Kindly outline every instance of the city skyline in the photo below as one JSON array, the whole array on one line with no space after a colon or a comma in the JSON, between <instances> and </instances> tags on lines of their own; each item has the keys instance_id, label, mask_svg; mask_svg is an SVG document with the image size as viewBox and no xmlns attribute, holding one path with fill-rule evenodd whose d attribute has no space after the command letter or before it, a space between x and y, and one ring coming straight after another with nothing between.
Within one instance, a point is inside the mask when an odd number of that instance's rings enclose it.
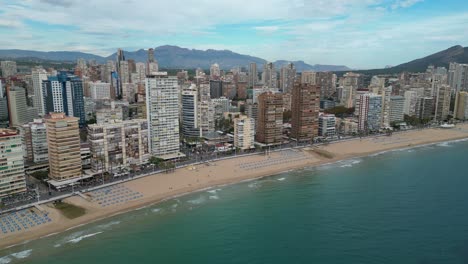
<instances>
[{"instance_id":1,"label":"city skyline","mask_svg":"<svg viewBox=\"0 0 468 264\"><path fill-rule=\"evenodd\" d=\"M273 61L281 59L292 60L303 60L310 64L321 64L344 65L356 69L382 68L389 64L396 65L451 46L468 44L468 32L465 26L468 22L468 10L461 1L455 0L442 3L429 0L388 0L350 1L336 0L325 2L313 2L276 0L272 2L239 2L235 5L211 1L197 2L193 1L153 3L131 0L114 2L82 3L71 0L62 1L50 0L33 0L25 2L0 0L0 49L31 49L43 51L65 50L86 52L107 56L120 47L126 51L169 44L196 49L227 49L238 53L251 55ZM234 16L227 16L218 10L229 10Z\"/></svg>"}]
</instances>

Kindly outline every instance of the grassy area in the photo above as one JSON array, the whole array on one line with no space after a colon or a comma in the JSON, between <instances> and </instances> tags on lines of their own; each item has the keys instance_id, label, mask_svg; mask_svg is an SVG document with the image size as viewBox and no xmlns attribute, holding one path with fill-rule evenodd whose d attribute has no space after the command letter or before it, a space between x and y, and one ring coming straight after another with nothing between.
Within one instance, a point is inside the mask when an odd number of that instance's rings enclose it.
<instances>
[{"instance_id":1,"label":"grassy area","mask_svg":"<svg viewBox=\"0 0 468 264\"><path fill-rule=\"evenodd\" d=\"M54 204L55 208L59 210L66 218L70 219L74 219L84 215L86 211L85 210L84 208L71 204L66 203L62 202L59 202Z\"/></svg>"}]
</instances>

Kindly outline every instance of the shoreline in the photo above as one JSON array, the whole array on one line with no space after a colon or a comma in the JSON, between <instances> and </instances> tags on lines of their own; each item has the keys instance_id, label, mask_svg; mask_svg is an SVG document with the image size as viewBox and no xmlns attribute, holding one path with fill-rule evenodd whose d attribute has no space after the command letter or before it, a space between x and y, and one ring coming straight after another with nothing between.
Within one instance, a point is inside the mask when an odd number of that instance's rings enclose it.
<instances>
[{"instance_id":1,"label":"shoreline","mask_svg":"<svg viewBox=\"0 0 468 264\"><path fill-rule=\"evenodd\" d=\"M44 207L52 216L53 221L49 224L33 228L27 232L20 232L9 235L0 234L0 249L5 250L17 246L24 245L34 240L53 236L115 216L146 208L169 200L215 188L247 182L273 176L293 170L331 165L344 161L359 158L372 157L394 151L418 148L447 142L452 143L468 140L468 124L456 130L446 130L430 129L422 131L414 131L404 132L396 136L384 137L380 139L376 138L356 139L344 142L339 142L327 145L302 149L294 149L302 155L305 155L306 159L293 161L289 164L267 166L251 171L239 170L239 164L268 161L271 156L240 157L228 160L216 161L214 166L197 165L196 173L185 168L177 169L175 173L160 175L156 174L151 176L124 183L122 185L133 190L146 194L140 199L116 206L112 206L105 209L92 202L88 202L77 196L64 200L70 203L85 207L87 213L83 216L73 219L67 219L60 215L57 210L45 205ZM334 154L333 158L329 159L321 157L309 149L321 149ZM399 137L408 137L416 139L409 144L398 142ZM428 134L433 137L429 139L421 138L420 134ZM280 157L280 153L272 153L273 159ZM208 179L214 170L216 179ZM172 188L172 184L177 184L177 188ZM442 131L445 137L439 137ZM156 184L159 189L152 188ZM224 175L217 175L216 171ZM230 167L234 170L229 171Z\"/></svg>"}]
</instances>

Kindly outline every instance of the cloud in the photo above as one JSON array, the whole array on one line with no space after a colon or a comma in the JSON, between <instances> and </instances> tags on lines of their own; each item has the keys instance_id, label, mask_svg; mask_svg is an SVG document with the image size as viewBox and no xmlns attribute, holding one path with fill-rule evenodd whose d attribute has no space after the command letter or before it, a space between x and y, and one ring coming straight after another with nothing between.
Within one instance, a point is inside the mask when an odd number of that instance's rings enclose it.
<instances>
[{"instance_id":1,"label":"cloud","mask_svg":"<svg viewBox=\"0 0 468 264\"><path fill-rule=\"evenodd\" d=\"M396 9L403 8L407 8L412 6L420 2L422 2L425 0L398 0L393 4L391 5L391 9L395 10Z\"/></svg>"},{"instance_id":2,"label":"cloud","mask_svg":"<svg viewBox=\"0 0 468 264\"><path fill-rule=\"evenodd\" d=\"M22 26L22 23L16 20L10 19L1 19L0 17L0 28L18 28Z\"/></svg>"},{"instance_id":3,"label":"cloud","mask_svg":"<svg viewBox=\"0 0 468 264\"><path fill-rule=\"evenodd\" d=\"M254 30L261 32L259 33L267 34L271 34L276 32L281 28L278 26L258 26L253 28L256 29Z\"/></svg>"},{"instance_id":4,"label":"cloud","mask_svg":"<svg viewBox=\"0 0 468 264\"><path fill-rule=\"evenodd\" d=\"M73 5L73 1L71 0L40 0L40 2L51 5L59 7L67 7L67 8L72 6Z\"/></svg>"}]
</instances>

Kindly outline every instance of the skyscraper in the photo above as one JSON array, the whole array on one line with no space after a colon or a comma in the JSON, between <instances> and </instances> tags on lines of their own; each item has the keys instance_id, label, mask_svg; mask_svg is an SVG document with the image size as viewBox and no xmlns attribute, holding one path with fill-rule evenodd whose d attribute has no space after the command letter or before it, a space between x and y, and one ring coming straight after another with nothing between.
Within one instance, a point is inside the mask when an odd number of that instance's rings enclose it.
<instances>
[{"instance_id":1,"label":"skyscraper","mask_svg":"<svg viewBox=\"0 0 468 264\"><path fill-rule=\"evenodd\" d=\"M451 91L451 87L448 85L439 85L438 88L435 106L435 114L434 119L437 121L442 121L446 120L449 114L450 108Z\"/></svg>"},{"instance_id":2,"label":"skyscraper","mask_svg":"<svg viewBox=\"0 0 468 264\"><path fill-rule=\"evenodd\" d=\"M305 84L316 85L316 72L310 71L303 71L301 74L301 83Z\"/></svg>"},{"instance_id":3,"label":"skyscraper","mask_svg":"<svg viewBox=\"0 0 468 264\"><path fill-rule=\"evenodd\" d=\"M75 117L68 117L63 113L53 113L53 112L45 117L47 134L48 151L49 161L49 178L57 181L61 181L79 177L81 177L82 173L80 146L80 139L78 121L79 119Z\"/></svg>"},{"instance_id":4,"label":"skyscraper","mask_svg":"<svg viewBox=\"0 0 468 264\"><path fill-rule=\"evenodd\" d=\"M431 119L432 116L434 111L434 98L432 97L421 97L417 99L416 110L416 117L420 119L427 119L425 120Z\"/></svg>"},{"instance_id":5,"label":"skyscraper","mask_svg":"<svg viewBox=\"0 0 468 264\"><path fill-rule=\"evenodd\" d=\"M215 99L215 98L219 98L223 96L223 82L220 80L210 80L210 98Z\"/></svg>"},{"instance_id":6,"label":"skyscraper","mask_svg":"<svg viewBox=\"0 0 468 264\"><path fill-rule=\"evenodd\" d=\"M214 64L212 64L210 68L210 78L213 79L219 79L220 75L221 76L220 72L220 68L218 64L216 63Z\"/></svg>"},{"instance_id":7,"label":"skyscraper","mask_svg":"<svg viewBox=\"0 0 468 264\"><path fill-rule=\"evenodd\" d=\"M42 83L44 81L48 79L47 73L44 69L40 68L37 68L32 71L32 79L34 94L34 103L33 101L34 106L37 110L39 115L43 116L46 114L44 104L44 95Z\"/></svg>"},{"instance_id":8,"label":"skyscraper","mask_svg":"<svg viewBox=\"0 0 468 264\"><path fill-rule=\"evenodd\" d=\"M199 116L198 109L198 92L193 85L186 89L182 91L182 132L184 136L189 138L192 137L200 137L200 131L198 123L199 119L198 114Z\"/></svg>"},{"instance_id":9,"label":"skyscraper","mask_svg":"<svg viewBox=\"0 0 468 264\"><path fill-rule=\"evenodd\" d=\"M291 114L292 114L291 123L291 136L298 140L312 140L313 137L318 135L318 118L320 107L320 91L317 85L303 84L296 82L292 91Z\"/></svg>"},{"instance_id":10,"label":"skyscraper","mask_svg":"<svg viewBox=\"0 0 468 264\"><path fill-rule=\"evenodd\" d=\"M270 92L266 92L258 96L258 124L256 132L256 137L257 141L266 144L277 144L281 143L282 139L283 113L283 103L281 94L275 94Z\"/></svg>"},{"instance_id":11,"label":"skyscraper","mask_svg":"<svg viewBox=\"0 0 468 264\"><path fill-rule=\"evenodd\" d=\"M13 87L8 89L7 90L7 94L9 118L11 127L15 127L20 126L28 122L33 120L34 116L30 116L28 112L26 93L24 88L20 87Z\"/></svg>"},{"instance_id":12,"label":"skyscraper","mask_svg":"<svg viewBox=\"0 0 468 264\"><path fill-rule=\"evenodd\" d=\"M49 76L47 80L42 82L44 98L43 100L46 113L55 112L63 112L68 116L78 117L80 126L84 126L86 122L84 109L83 88L83 83L81 79L74 75L72 75L66 72L61 72L56 76Z\"/></svg>"},{"instance_id":13,"label":"skyscraper","mask_svg":"<svg viewBox=\"0 0 468 264\"><path fill-rule=\"evenodd\" d=\"M402 96L391 96L390 99L389 118L390 125L394 122L403 121L404 119L404 108L405 98Z\"/></svg>"},{"instance_id":14,"label":"skyscraper","mask_svg":"<svg viewBox=\"0 0 468 264\"><path fill-rule=\"evenodd\" d=\"M381 127L381 123L382 101L382 96L375 94L371 93L367 93L360 96L359 117L358 127L359 131L378 131Z\"/></svg>"},{"instance_id":15,"label":"skyscraper","mask_svg":"<svg viewBox=\"0 0 468 264\"><path fill-rule=\"evenodd\" d=\"M263 84L269 88L277 88L277 72L276 72L274 64L270 62L265 64L264 67L262 74L262 80Z\"/></svg>"},{"instance_id":16,"label":"skyscraper","mask_svg":"<svg viewBox=\"0 0 468 264\"><path fill-rule=\"evenodd\" d=\"M0 129L0 200L4 197L12 194L24 192L26 191L26 186L24 168L23 152L21 136L18 134L16 130L6 129Z\"/></svg>"},{"instance_id":17,"label":"skyscraper","mask_svg":"<svg viewBox=\"0 0 468 264\"><path fill-rule=\"evenodd\" d=\"M283 93L288 93L293 88L296 77L296 70L293 63L288 63L287 65L282 67L281 69L280 76L280 89L281 89Z\"/></svg>"},{"instance_id":18,"label":"skyscraper","mask_svg":"<svg viewBox=\"0 0 468 264\"><path fill-rule=\"evenodd\" d=\"M449 67L448 76L448 83L453 91L455 92L462 91L468 91L468 64L450 63Z\"/></svg>"},{"instance_id":19,"label":"skyscraper","mask_svg":"<svg viewBox=\"0 0 468 264\"><path fill-rule=\"evenodd\" d=\"M333 96L333 95L336 91L336 75L332 72L317 72L316 75L316 85L318 85L321 89L320 97L323 98L328 98Z\"/></svg>"},{"instance_id":20,"label":"skyscraper","mask_svg":"<svg viewBox=\"0 0 468 264\"><path fill-rule=\"evenodd\" d=\"M146 68L146 74L151 74L155 73L159 71L159 66L157 61L155 58L154 50L155 49L151 48L149 49L148 50L148 56Z\"/></svg>"},{"instance_id":21,"label":"skyscraper","mask_svg":"<svg viewBox=\"0 0 468 264\"><path fill-rule=\"evenodd\" d=\"M454 111L454 118L461 120L465 120L468 119L468 92L465 91L461 91L456 94L455 106Z\"/></svg>"},{"instance_id":22,"label":"skyscraper","mask_svg":"<svg viewBox=\"0 0 468 264\"><path fill-rule=\"evenodd\" d=\"M257 64L252 62L252 63L249 64L249 84L248 84L250 88L252 88L257 84L258 80Z\"/></svg>"},{"instance_id":23,"label":"skyscraper","mask_svg":"<svg viewBox=\"0 0 468 264\"><path fill-rule=\"evenodd\" d=\"M405 101L404 106L404 114L410 116L415 116L416 114L416 107L418 95L416 91L406 91L404 94Z\"/></svg>"},{"instance_id":24,"label":"skyscraper","mask_svg":"<svg viewBox=\"0 0 468 264\"><path fill-rule=\"evenodd\" d=\"M152 75L148 75L146 79L146 86L147 114L149 127L150 143L150 152L154 155L166 159L175 158L179 156L179 90L177 77L173 76L169 76L165 73L157 73Z\"/></svg>"}]
</instances>

